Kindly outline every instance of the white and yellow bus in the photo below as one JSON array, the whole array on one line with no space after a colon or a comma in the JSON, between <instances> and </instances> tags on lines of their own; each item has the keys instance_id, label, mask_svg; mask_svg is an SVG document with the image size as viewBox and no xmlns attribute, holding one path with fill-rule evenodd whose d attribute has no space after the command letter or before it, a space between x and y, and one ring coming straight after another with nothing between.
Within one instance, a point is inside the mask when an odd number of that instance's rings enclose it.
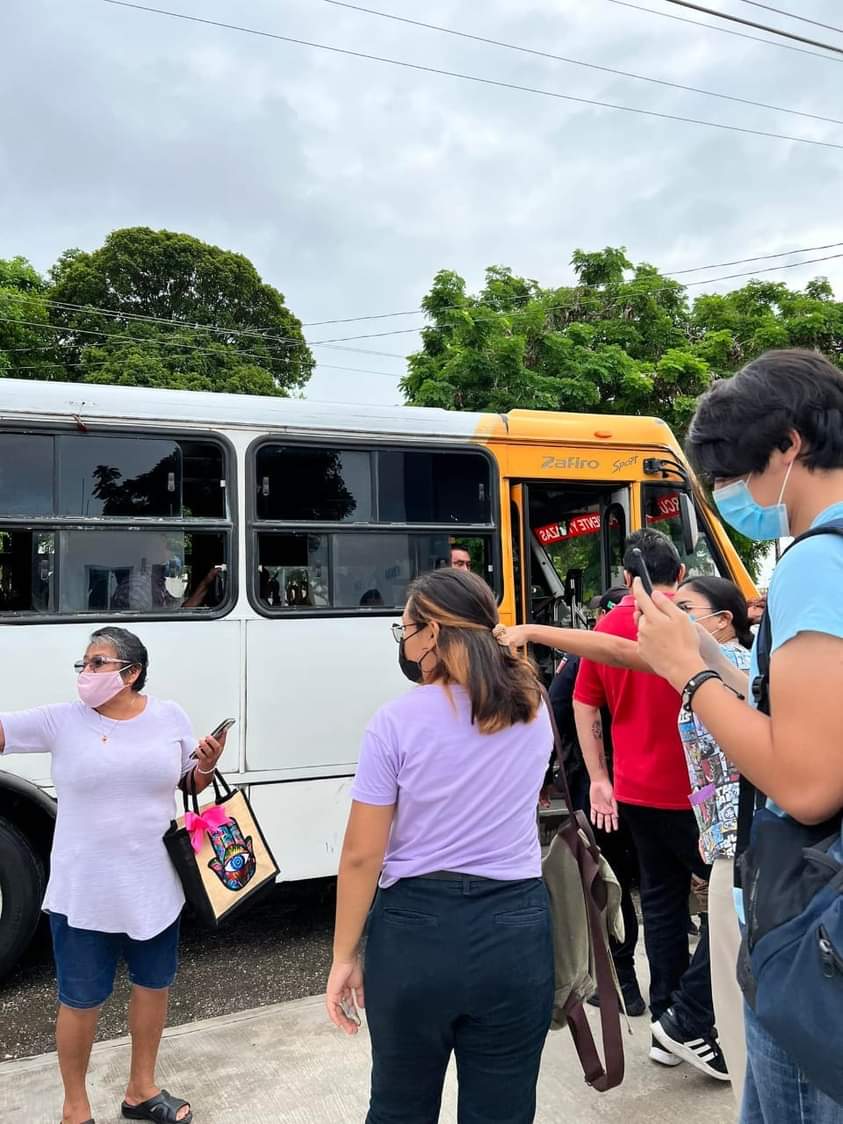
<instances>
[{"instance_id":1,"label":"white and yellow bus","mask_svg":"<svg viewBox=\"0 0 843 1124\"><path fill-rule=\"evenodd\" d=\"M620 579L623 537L649 523L670 533L692 572L723 573L751 592L751 584L722 528L692 480L680 449L665 423L654 419L519 411L496 416L402 407L343 406L294 400L3 379L0 392L0 711L68 699L75 693L73 666L94 627L115 621L138 632L150 651L150 690L183 704L199 733L235 717L222 765L230 780L246 787L286 881L334 875L362 729L375 708L404 687L388 625L401 611L408 583L417 573L449 563L451 545L463 545L498 596L504 623L528 620L585 625L589 598ZM3 759L0 774L0 972L19 956L37 921L55 811L48 757L27 755Z\"/></svg>"}]
</instances>

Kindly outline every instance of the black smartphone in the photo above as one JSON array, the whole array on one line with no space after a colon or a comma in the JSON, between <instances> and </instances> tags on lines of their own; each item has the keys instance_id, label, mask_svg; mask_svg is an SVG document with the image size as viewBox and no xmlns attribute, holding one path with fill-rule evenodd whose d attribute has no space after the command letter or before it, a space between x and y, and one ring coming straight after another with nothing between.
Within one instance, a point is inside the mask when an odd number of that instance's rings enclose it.
<instances>
[{"instance_id":1,"label":"black smartphone","mask_svg":"<svg viewBox=\"0 0 843 1124\"><path fill-rule=\"evenodd\" d=\"M635 573L640 579L645 592L650 597L652 597L653 591L653 585L642 551L638 548L634 548L632 553L636 561Z\"/></svg>"}]
</instances>

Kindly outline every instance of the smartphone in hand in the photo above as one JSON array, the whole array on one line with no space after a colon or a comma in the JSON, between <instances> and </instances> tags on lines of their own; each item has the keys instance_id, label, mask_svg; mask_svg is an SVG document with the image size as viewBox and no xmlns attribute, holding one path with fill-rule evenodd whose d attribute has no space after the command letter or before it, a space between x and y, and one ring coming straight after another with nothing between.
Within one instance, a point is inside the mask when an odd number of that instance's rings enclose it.
<instances>
[{"instance_id":1,"label":"smartphone in hand","mask_svg":"<svg viewBox=\"0 0 843 1124\"><path fill-rule=\"evenodd\" d=\"M237 719L231 718L227 718L222 722L211 732L210 736L217 739L223 734L227 732L235 723Z\"/></svg>"},{"instance_id":2,"label":"smartphone in hand","mask_svg":"<svg viewBox=\"0 0 843 1124\"><path fill-rule=\"evenodd\" d=\"M210 736L217 739L231 728L237 720L233 718L228 718L222 721L211 733ZM195 752L191 754L191 758L196 759L196 754Z\"/></svg>"},{"instance_id":3,"label":"smartphone in hand","mask_svg":"<svg viewBox=\"0 0 843 1124\"><path fill-rule=\"evenodd\" d=\"M650 597L652 597L653 591L653 585L642 551L637 547L632 550L632 554L635 559L635 568L634 572L640 579L645 592Z\"/></svg>"}]
</instances>

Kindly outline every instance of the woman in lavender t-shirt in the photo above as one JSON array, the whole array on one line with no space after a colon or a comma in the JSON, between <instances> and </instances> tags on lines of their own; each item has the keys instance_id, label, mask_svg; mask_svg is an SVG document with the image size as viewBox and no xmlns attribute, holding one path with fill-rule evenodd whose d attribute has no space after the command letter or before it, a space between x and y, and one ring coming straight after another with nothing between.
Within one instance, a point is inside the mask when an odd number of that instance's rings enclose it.
<instances>
[{"instance_id":1,"label":"woman in lavender t-shirt","mask_svg":"<svg viewBox=\"0 0 843 1124\"><path fill-rule=\"evenodd\" d=\"M159 1089L154 1080L155 1062L167 1011L168 991L176 972L179 919L184 902L181 886L161 839L175 813L174 791L191 773L198 792L207 786L226 739L206 737L197 746L186 714L178 705L142 694L148 667L147 651L137 636L119 627L95 631L83 659L77 663L79 701L0 714L0 752L44 752L52 754L52 775L58 799L50 876L43 908L49 913L58 978L59 1010L56 1027L58 1057L65 1089L62 1124L93 1124L86 1086L87 1066L100 1008L110 994L118 961L125 958L133 987L129 1010L132 1050L131 1071L122 1111L123 1117L186 1124L193 1118L189 1104Z\"/></svg>"},{"instance_id":2,"label":"woman in lavender t-shirt","mask_svg":"<svg viewBox=\"0 0 843 1124\"><path fill-rule=\"evenodd\" d=\"M551 924L541 870L536 808L553 736L533 667L502 644L494 596L479 576L447 568L422 576L411 586L402 624L393 626L402 670L420 686L383 707L371 720L364 737L340 867L334 961L327 989L328 1012L336 1025L353 1034L359 1024L356 1007L366 1006L374 1056L368 1124L389 1120L420 1124L437 1121L445 1072L452 1053L458 1066L460 1119L528 1124L534 1120L536 1083L543 1044L550 1022L554 988ZM367 929L365 970L358 955L365 925Z\"/></svg>"}]
</instances>

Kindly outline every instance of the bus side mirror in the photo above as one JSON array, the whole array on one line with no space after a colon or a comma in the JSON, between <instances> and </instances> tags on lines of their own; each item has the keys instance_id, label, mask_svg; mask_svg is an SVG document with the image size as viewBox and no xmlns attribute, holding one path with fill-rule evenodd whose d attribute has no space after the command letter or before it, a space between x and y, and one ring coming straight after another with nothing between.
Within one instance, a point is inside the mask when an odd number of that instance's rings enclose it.
<instances>
[{"instance_id":1,"label":"bus side mirror","mask_svg":"<svg viewBox=\"0 0 843 1124\"><path fill-rule=\"evenodd\" d=\"M695 508L691 496L684 492L679 492L679 505L682 533L683 551L686 556L693 554L696 548L699 535L699 531Z\"/></svg>"}]
</instances>

